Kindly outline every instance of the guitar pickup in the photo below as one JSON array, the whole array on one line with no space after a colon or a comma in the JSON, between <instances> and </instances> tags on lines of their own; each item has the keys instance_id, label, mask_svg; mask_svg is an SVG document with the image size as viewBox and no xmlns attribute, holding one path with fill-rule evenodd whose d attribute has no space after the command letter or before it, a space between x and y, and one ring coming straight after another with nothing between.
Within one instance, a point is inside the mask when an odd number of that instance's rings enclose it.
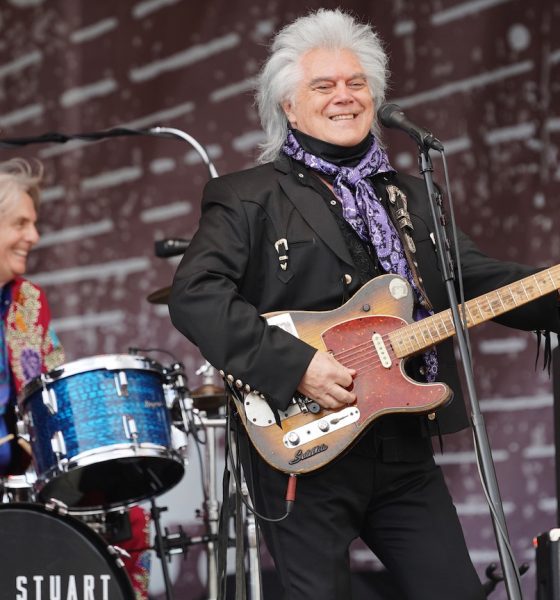
<instances>
[{"instance_id":1,"label":"guitar pickup","mask_svg":"<svg viewBox=\"0 0 560 600\"><path fill-rule=\"evenodd\" d=\"M381 335L375 332L372 337L372 341L375 348L379 357L381 364L384 368L391 368L392 362L386 347L383 339Z\"/></svg>"},{"instance_id":2,"label":"guitar pickup","mask_svg":"<svg viewBox=\"0 0 560 600\"><path fill-rule=\"evenodd\" d=\"M337 430L352 424L359 420L360 416L360 411L355 405L330 414L324 417L287 432L283 437L283 443L286 448L292 449L316 440Z\"/></svg>"}]
</instances>

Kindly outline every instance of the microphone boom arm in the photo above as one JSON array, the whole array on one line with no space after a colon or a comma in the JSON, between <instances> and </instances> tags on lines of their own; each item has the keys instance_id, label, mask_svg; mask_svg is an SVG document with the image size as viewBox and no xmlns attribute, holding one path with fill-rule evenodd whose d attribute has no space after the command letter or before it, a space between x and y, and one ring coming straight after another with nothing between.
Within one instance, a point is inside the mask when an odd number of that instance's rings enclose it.
<instances>
[{"instance_id":1,"label":"microphone boom arm","mask_svg":"<svg viewBox=\"0 0 560 600\"><path fill-rule=\"evenodd\" d=\"M167 135L182 139L190 144L198 153L207 167L211 177L214 178L218 177L217 171L210 159L205 149L195 138L183 131L175 128L157 126L149 129L148 132L154 135Z\"/></svg>"}]
</instances>

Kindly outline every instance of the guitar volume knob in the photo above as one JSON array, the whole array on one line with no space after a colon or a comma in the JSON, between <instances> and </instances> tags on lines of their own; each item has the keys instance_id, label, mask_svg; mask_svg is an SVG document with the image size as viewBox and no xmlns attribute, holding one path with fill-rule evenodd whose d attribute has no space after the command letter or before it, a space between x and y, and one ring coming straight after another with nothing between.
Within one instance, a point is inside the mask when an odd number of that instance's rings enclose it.
<instances>
[{"instance_id":1,"label":"guitar volume knob","mask_svg":"<svg viewBox=\"0 0 560 600\"><path fill-rule=\"evenodd\" d=\"M319 413L321 411L321 407L320 406L317 402L312 401L307 403L307 408L310 413L315 414Z\"/></svg>"},{"instance_id":2,"label":"guitar volume knob","mask_svg":"<svg viewBox=\"0 0 560 600\"><path fill-rule=\"evenodd\" d=\"M296 445L299 443L300 439L299 435L295 432L291 431L287 436L287 438L288 442L292 445Z\"/></svg>"}]
</instances>

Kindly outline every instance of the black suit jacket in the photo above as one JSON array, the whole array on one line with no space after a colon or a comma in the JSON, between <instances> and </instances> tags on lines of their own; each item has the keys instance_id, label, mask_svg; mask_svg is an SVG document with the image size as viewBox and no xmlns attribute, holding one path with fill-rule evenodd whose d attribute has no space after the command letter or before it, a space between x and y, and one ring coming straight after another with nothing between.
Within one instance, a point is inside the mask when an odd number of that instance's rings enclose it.
<instances>
[{"instance_id":1,"label":"black suit jacket","mask_svg":"<svg viewBox=\"0 0 560 600\"><path fill-rule=\"evenodd\" d=\"M169 307L173 324L198 347L211 364L263 393L272 405L281 409L289 403L316 349L280 329L269 326L259 314L279 310L331 310L360 288L359 276L334 217L318 190L316 176L302 165L283 157L274 162L212 180L205 187L199 228L177 270L172 288ZM381 198L385 200L387 183L396 184L406 195L413 225L418 264L429 297L436 311L447 308L447 299L430 233L433 229L423 180L398 174L393 176L376 176L374 183ZM464 285L467 298L472 298L524 277L535 270L521 265L494 260L481 253L466 235L459 233ZM452 432L468 425L452 348L452 341L438 346L439 378L449 384L455 393L455 400L437 413L441 432ZM551 295L506 314L497 321L516 328L560 331L557 296ZM281 269L283 247L274 245L281 239L288 240L287 269Z\"/></svg>"}]
</instances>

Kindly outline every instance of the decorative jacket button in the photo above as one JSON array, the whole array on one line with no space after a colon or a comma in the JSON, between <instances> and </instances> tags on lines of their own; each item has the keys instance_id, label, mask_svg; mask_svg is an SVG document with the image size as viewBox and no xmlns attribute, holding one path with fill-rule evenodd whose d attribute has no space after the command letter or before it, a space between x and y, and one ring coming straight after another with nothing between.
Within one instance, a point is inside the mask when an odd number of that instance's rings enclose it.
<instances>
[{"instance_id":1,"label":"decorative jacket button","mask_svg":"<svg viewBox=\"0 0 560 600\"><path fill-rule=\"evenodd\" d=\"M246 384L245 383L244 390L246 393L250 393L251 391L250 385Z\"/></svg>"},{"instance_id":2,"label":"decorative jacket button","mask_svg":"<svg viewBox=\"0 0 560 600\"><path fill-rule=\"evenodd\" d=\"M241 389L243 386L243 382L239 379L238 378L235 382L236 387L239 389Z\"/></svg>"},{"instance_id":3,"label":"decorative jacket button","mask_svg":"<svg viewBox=\"0 0 560 600\"><path fill-rule=\"evenodd\" d=\"M350 284L352 281L352 276L349 274L345 274L344 277L344 281L346 285L350 285Z\"/></svg>"},{"instance_id":4,"label":"decorative jacket button","mask_svg":"<svg viewBox=\"0 0 560 600\"><path fill-rule=\"evenodd\" d=\"M229 374L227 376L227 380L231 383L233 383L234 379L233 375Z\"/></svg>"},{"instance_id":5,"label":"decorative jacket button","mask_svg":"<svg viewBox=\"0 0 560 600\"><path fill-rule=\"evenodd\" d=\"M225 377L225 372L223 370L219 370L219 373L222 378Z\"/></svg>"},{"instance_id":6,"label":"decorative jacket button","mask_svg":"<svg viewBox=\"0 0 560 600\"><path fill-rule=\"evenodd\" d=\"M300 178L304 178L304 174L300 172L298 174L299 179Z\"/></svg>"}]
</instances>

